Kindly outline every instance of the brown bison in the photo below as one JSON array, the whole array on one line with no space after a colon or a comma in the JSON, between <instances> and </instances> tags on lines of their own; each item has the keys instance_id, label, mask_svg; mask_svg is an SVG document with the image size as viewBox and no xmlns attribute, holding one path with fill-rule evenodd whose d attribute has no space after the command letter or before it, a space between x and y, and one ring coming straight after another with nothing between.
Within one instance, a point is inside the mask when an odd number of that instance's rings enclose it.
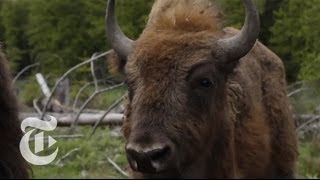
<instances>
[{"instance_id":1,"label":"brown bison","mask_svg":"<svg viewBox=\"0 0 320 180\"><path fill-rule=\"evenodd\" d=\"M18 118L18 105L17 100L12 88L11 83L11 77L7 62L3 53L2 54L0 48L0 178L29 178L30 172L30 168L27 162L23 158L20 152L19 148L19 144L23 134L20 128L20 122Z\"/></svg>"},{"instance_id":2,"label":"brown bison","mask_svg":"<svg viewBox=\"0 0 320 180\"><path fill-rule=\"evenodd\" d=\"M140 37L136 41L132 41L124 35L117 23L115 16L115 0L109 0L106 19L106 30L108 39L115 52L114 60L125 75L128 88L128 104L126 110L123 131L126 142L126 152L133 178L291 178L295 176L295 166L297 158L297 142L287 96L286 87L285 72L281 59L262 44L256 41L259 33L259 17L254 3L250 0L243 0L246 10L246 16L244 25L240 31L232 28L222 28L222 16L215 4L208 0L156 0L149 17L146 27Z\"/></svg>"}]
</instances>

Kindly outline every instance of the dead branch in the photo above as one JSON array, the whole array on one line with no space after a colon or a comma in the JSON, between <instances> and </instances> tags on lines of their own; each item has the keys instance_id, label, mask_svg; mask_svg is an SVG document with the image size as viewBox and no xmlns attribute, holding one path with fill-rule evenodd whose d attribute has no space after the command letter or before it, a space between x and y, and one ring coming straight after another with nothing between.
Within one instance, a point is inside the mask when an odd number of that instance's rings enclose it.
<instances>
[{"instance_id":1,"label":"dead branch","mask_svg":"<svg viewBox=\"0 0 320 180\"><path fill-rule=\"evenodd\" d=\"M94 62L92 60L90 63L92 76L93 78L93 80L95 87L96 90L99 88L98 83L95 72L94 66ZM94 58L97 54L98 53L94 53L91 58Z\"/></svg>"},{"instance_id":2,"label":"dead branch","mask_svg":"<svg viewBox=\"0 0 320 180\"><path fill-rule=\"evenodd\" d=\"M88 83L87 83L79 89L79 90L76 95L73 105L73 110L75 113L76 106L81 93L82 93L83 90L95 82L90 82Z\"/></svg>"},{"instance_id":3,"label":"dead branch","mask_svg":"<svg viewBox=\"0 0 320 180\"><path fill-rule=\"evenodd\" d=\"M297 114L293 116L295 117L293 118L298 119L302 119L300 120L304 121L308 120L317 116L320 116L317 114Z\"/></svg>"},{"instance_id":4,"label":"dead branch","mask_svg":"<svg viewBox=\"0 0 320 180\"><path fill-rule=\"evenodd\" d=\"M61 163L61 162L74 153L80 150L79 148L75 148L73 149L66 153L66 154L56 161L55 165L62 167L64 165L62 164Z\"/></svg>"},{"instance_id":5,"label":"dead branch","mask_svg":"<svg viewBox=\"0 0 320 180\"><path fill-rule=\"evenodd\" d=\"M116 170L120 172L123 176L128 177L129 177L127 173L122 170L119 166L108 157L107 158L108 162L113 166L117 169Z\"/></svg>"},{"instance_id":6,"label":"dead branch","mask_svg":"<svg viewBox=\"0 0 320 180\"><path fill-rule=\"evenodd\" d=\"M52 136L53 138L58 139L58 138L61 139L68 139L81 138L85 136L81 134L74 134L72 135L58 135Z\"/></svg>"},{"instance_id":7,"label":"dead branch","mask_svg":"<svg viewBox=\"0 0 320 180\"><path fill-rule=\"evenodd\" d=\"M78 124L76 125L93 125L100 119L103 114L101 113L81 113L78 119ZM58 126L71 126L74 121L74 113L62 113L64 114L58 113L47 113L50 115L56 118L58 122ZM120 124L122 123L123 119L123 114L117 113L110 113L101 121L100 125ZM35 117L39 118L42 116L36 113L20 113L20 118L18 119L22 120L28 117Z\"/></svg>"},{"instance_id":8,"label":"dead branch","mask_svg":"<svg viewBox=\"0 0 320 180\"><path fill-rule=\"evenodd\" d=\"M43 93L46 97L47 99L50 95L50 90L42 74L41 73L37 73L36 75L36 79L39 85L40 85L40 89L41 89Z\"/></svg>"},{"instance_id":9,"label":"dead branch","mask_svg":"<svg viewBox=\"0 0 320 180\"><path fill-rule=\"evenodd\" d=\"M24 68L19 72L18 73L14 78L12 81L12 84L16 84L15 83L20 76L25 72L31 68L37 66L41 65L39 64L41 63L35 63L30 65L29 65Z\"/></svg>"},{"instance_id":10,"label":"dead branch","mask_svg":"<svg viewBox=\"0 0 320 180\"><path fill-rule=\"evenodd\" d=\"M103 110L95 109L89 109L87 108L83 110L83 113L99 113L100 114L104 112ZM80 109L74 109L78 111ZM74 111L69 111L72 112Z\"/></svg>"},{"instance_id":11,"label":"dead branch","mask_svg":"<svg viewBox=\"0 0 320 180\"><path fill-rule=\"evenodd\" d=\"M302 81L298 81L296 82L295 82L289 85L288 88L289 89L291 89L295 87L296 86L301 85L306 82Z\"/></svg>"},{"instance_id":12,"label":"dead branch","mask_svg":"<svg viewBox=\"0 0 320 180\"><path fill-rule=\"evenodd\" d=\"M41 115L42 112L41 111L37 104L38 100L39 99L33 99L33 106L35 110L36 110L39 115Z\"/></svg>"},{"instance_id":13,"label":"dead branch","mask_svg":"<svg viewBox=\"0 0 320 180\"><path fill-rule=\"evenodd\" d=\"M78 101L78 100L80 97L80 95L84 89L85 89L89 86L95 83L94 82L94 81L90 82L89 82L85 84L80 88L75 97L75 98L72 109L73 109L74 113L75 112ZM109 78L107 78L105 79L96 80L99 81L97 82L103 81L107 79Z\"/></svg>"},{"instance_id":14,"label":"dead branch","mask_svg":"<svg viewBox=\"0 0 320 180\"><path fill-rule=\"evenodd\" d=\"M71 128L75 128L77 126L78 120L78 119L80 115L84 109L88 104L89 103L90 103L93 98L102 93L105 92L109 91L122 86L124 85L124 83L120 83L120 84L113 86L105 88L100 90L96 90L85 102L81 107L76 116L74 120L74 122L71 127Z\"/></svg>"},{"instance_id":15,"label":"dead branch","mask_svg":"<svg viewBox=\"0 0 320 180\"><path fill-rule=\"evenodd\" d=\"M315 115L313 116L312 117L312 118L299 126L296 130L296 132L298 132L302 129L306 127L308 125L314 122L315 122L315 121L320 119L320 115ZM310 118L310 115L309 116Z\"/></svg>"},{"instance_id":16,"label":"dead branch","mask_svg":"<svg viewBox=\"0 0 320 180\"><path fill-rule=\"evenodd\" d=\"M112 51L110 50L108 51L103 53L99 55L89 59L81 63L74 66L64 73L58 80L53 87L49 97L48 100L43 108L42 112L41 119L43 119L46 113L46 111L49 105L49 103L53 97L53 95L58 86L61 82L62 81L71 73L80 67L85 65L93 61L97 60L102 57L110 53Z\"/></svg>"},{"instance_id":17,"label":"dead branch","mask_svg":"<svg viewBox=\"0 0 320 180\"><path fill-rule=\"evenodd\" d=\"M41 73L37 73L36 75L36 79L39 85L40 85L40 89L41 89L43 94L45 95L45 99L43 99L42 104L45 104L48 99L49 98L51 94L50 95L50 90L42 74ZM62 112L67 108L63 106L59 100L54 98L55 99L52 99L50 103L49 103L52 110L56 112ZM40 111L38 110L37 110L38 112Z\"/></svg>"},{"instance_id":18,"label":"dead branch","mask_svg":"<svg viewBox=\"0 0 320 180\"><path fill-rule=\"evenodd\" d=\"M126 94L124 95L119 99L112 104L101 117L95 124L94 126L91 134L90 137L94 134L98 126L108 113L110 113L110 111L125 99L126 95Z\"/></svg>"},{"instance_id":19,"label":"dead branch","mask_svg":"<svg viewBox=\"0 0 320 180\"><path fill-rule=\"evenodd\" d=\"M81 138L85 136L81 134L74 134L72 135L52 135L51 137L55 139L70 139ZM37 138L30 138L29 141L34 141L35 139L39 139ZM42 137L42 139L46 140L47 139L46 137Z\"/></svg>"},{"instance_id":20,"label":"dead branch","mask_svg":"<svg viewBox=\"0 0 320 180\"><path fill-rule=\"evenodd\" d=\"M311 90L311 88L301 88L297 89L291 92L286 96L290 97L293 96L293 95L298 93L302 91L309 90Z\"/></svg>"}]
</instances>

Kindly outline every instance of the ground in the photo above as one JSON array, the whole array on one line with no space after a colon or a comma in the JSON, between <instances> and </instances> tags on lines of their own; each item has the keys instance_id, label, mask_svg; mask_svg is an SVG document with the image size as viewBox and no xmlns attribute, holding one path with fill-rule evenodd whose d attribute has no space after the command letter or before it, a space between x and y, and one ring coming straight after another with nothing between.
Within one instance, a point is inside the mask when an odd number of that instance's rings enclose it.
<instances>
[{"instance_id":1,"label":"ground","mask_svg":"<svg viewBox=\"0 0 320 180\"><path fill-rule=\"evenodd\" d=\"M116 178L128 178L115 169L116 168L106 159L109 158L112 160L124 170L127 168L127 161L125 156L123 139L113 128L105 127L100 127L92 137L89 136L93 128L88 126L86 127L80 127L75 134L81 134L85 136L81 138L61 139L57 138L58 143L47 151L53 150L57 147L59 147L59 152L55 161L48 165L44 166L33 166L34 176L36 178L107 178L111 179ZM298 165L299 173L298 171L299 177L312 178L320 177L320 143L300 142L299 151L300 153ZM59 128L54 132L49 135L55 135L68 134L70 129L68 128ZM73 153L60 161L60 159L73 149Z\"/></svg>"}]
</instances>

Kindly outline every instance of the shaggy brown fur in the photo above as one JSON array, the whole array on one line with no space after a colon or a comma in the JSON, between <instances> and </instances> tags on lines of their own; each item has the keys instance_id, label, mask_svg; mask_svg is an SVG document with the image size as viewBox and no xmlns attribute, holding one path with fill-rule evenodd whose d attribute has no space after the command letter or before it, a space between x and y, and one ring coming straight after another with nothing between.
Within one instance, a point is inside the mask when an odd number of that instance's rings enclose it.
<instances>
[{"instance_id":1,"label":"shaggy brown fur","mask_svg":"<svg viewBox=\"0 0 320 180\"><path fill-rule=\"evenodd\" d=\"M124 69L129 90L129 98L123 130L127 143L132 142L143 144L149 144L155 141L165 143L169 141L174 144L175 150L170 167L166 172L153 174L132 172L133 178L153 178L158 177L185 178L290 178L295 176L295 165L297 158L297 142L292 118L286 93L285 71L281 60L272 52L258 41L246 56L230 64L220 56L221 50L214 45L217 39L233 36L239 31L232 28L220 28L221 23L219 14L209 1L177 0L158 0L153 7L148 23L144 31L135 43L134 50L130 55ZM207 88L200 86L202 79L208 79L214 84Z\"/></svg>"},{"instance_id":2,"label":"shaggy brown fur","mask_svg":"<svg viewBox=\"0 0 320 180\"><path fill-rule=\"evenodd\" d=\"M29 178L29 166L22 156L19 149L19 144L23 134L20 128L20 123L18 119L18 107L17 100L13 91L11 84L11 76L9 71L8 64L5 58L4 54L2 54L0 48L0 118L1 116L0 123L0 178Z\"/></svg>"}]
</instances>

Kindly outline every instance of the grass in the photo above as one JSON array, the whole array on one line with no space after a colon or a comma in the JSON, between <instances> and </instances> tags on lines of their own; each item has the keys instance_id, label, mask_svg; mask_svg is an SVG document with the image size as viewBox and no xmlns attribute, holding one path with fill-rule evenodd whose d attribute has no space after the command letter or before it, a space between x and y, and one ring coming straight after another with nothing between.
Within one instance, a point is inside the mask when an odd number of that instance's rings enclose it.
<instances>
[{"instance_id":1,"label":"grass","mask_svg":"<svg viewBox=\"0 0 320 180\"><path fill-rule=\"evenodd\" d=\"M59 147L59 152L55 161L48 165L42 166L33 166L34 178L106 178L110 179L119 178L127 178L117 171L106 159L110 158L124 170L128 168L127 161L124 150L124 141L122 136L113 136L112 129L105 127L100 127L90 139L87 138L93 128L88 126L86 127L79 127L77 130L79 134L83 134L84 138L70 139L57 139L57 143L51 148L43 152L49 154L54 151L56 147ZM298 173L299 177L311 179L318 178L320 177L320 143L300 142L299 148ZM49 135L69 134L69 128L63 128L59 127ZM64 159L58 164L59 159L69 152L75 149L78 148L78 151L74 151L71 155Z\"/></svg>"},{"instance_id":2,"label":"grass","mask_svg":"<svg viewBox=\"0 0 320 180\"><path fill-rule=\"evenodd\" d=\"M299 175L308 178L320 178L320 141L318 142L313 142L315 143L307 142L300 142L299 151L298 170Z\"/></svg>"},{"instance_id":3,"label":"grass","mask_svg":"<svg viewBox=\"0 0 320 180\"><path fill-rule=\"evenodd\" d=\"M42 153L48 155L58 147L59 149L58 155L54 161L48 165L42 166L32 166L34 178L106 178L110 179L115 178L126 178L113 167L107 160L107 157L111 159L123 169L126 169L127 165L127 161L124 152L123 140L121 136L119 137L112 136L112 131L108 128L104 127L97 129L96 133L88 140L88 136L92 129L91 127L80 127L77 133L85 134L85 137L76 139L56 139L57 143ZM57 128L51 135L66 134L70 131L68 128ZM67 153L75 149L75 148L79 149L60 161L60 159Z\"/></svg>"}]
</instances>

